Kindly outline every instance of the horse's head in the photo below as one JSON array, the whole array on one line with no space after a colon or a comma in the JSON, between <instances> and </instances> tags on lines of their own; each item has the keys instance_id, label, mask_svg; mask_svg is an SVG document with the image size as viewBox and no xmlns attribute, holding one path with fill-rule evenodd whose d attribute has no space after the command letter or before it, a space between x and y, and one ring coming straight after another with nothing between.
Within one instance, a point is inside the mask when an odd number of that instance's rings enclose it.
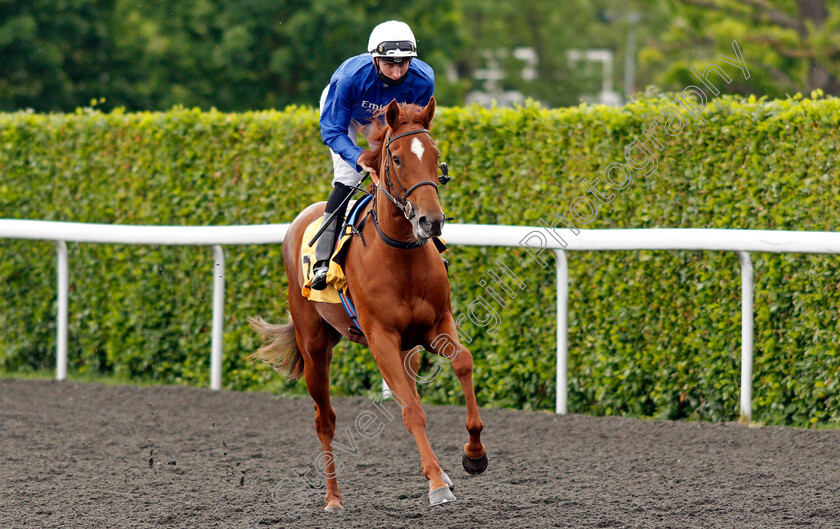
<instances>
[{"instance_id":1,"label":"horse's head","mask_svg":"<svg viewBox=\"0 0 840 529\"><path fill-rule=\"evenodd\" d=\"M435 110L436 103L433 96L425 108L411 104L398 104L394 99L379 115L384 115L384 123L375 120L368 138L372 149L363 153L360 163L372 168L377 168L378 173L374 183L405 215L412 225L414 236L421 240L440 235L445 219L437 194L437 186L440 152L428 132Z\"/></svg>"}]
</instances>

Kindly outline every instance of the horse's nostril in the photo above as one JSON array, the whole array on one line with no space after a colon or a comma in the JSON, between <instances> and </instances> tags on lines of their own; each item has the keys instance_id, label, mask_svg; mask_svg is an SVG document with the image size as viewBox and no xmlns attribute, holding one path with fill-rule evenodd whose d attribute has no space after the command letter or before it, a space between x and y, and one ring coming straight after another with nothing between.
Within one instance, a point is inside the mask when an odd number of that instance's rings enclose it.
<instances>
[{"instance_id":1,"label":"horse's nostril","mask_svg":"<svg viewBox=\"0 0 840 529\"><path fill-rule=\"evenodd\" d=\"M426 216L422 216L419 220L419 224L425 231L429 231L430 230L432 226Z\"/></svg>"}]
</instances>

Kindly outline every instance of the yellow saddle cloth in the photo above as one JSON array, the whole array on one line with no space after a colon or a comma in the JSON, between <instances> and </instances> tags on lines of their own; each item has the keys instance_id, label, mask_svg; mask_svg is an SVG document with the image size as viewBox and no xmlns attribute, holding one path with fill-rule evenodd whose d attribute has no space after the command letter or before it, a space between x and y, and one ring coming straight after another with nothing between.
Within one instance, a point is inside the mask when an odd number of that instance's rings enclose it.
<instances>
[{"instance_id":1,"label":"yellow saddle cloth","mask_svg":"<svg viewBox=\"0 0 840 529\"><path fill-rule=\"evenodd\" d=\"M346 290L346 277L342 266L330 259L327 277L327 287L320 291L311 289L314 265L316 261L315 252L315 245L309 246L308 243L321 227L323 220L322 216L310 224L304 232L300 258L304 275L304 285L301 290L303 296L313 301L329 303L341 303L337 290ZM345 244L348 244L353 232L348 228L342 235L334 252L333 257L341 252Z\"/></svg>"}]
</instances>

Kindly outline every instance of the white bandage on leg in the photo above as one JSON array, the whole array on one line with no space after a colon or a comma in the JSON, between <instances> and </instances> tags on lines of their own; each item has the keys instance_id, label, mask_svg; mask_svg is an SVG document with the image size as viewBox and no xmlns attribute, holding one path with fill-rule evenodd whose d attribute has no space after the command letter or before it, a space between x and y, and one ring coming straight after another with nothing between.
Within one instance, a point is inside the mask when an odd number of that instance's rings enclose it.
<instances>
[{"instance_id":1,"label":"white bandage on leg","mask_svg":"<svg viewBox=\"0 0 840 529\"><path fill-rule=\"evenodd\" d=\"M363 173L356 171L355 166L349 164L339 155L330 149L330 152L333 162L334 175L333 180L333 186L337 181L348 186L357 186L362 179ZM358 145L358 132L361 126L357 121L352 120L348 129L348 135L355 146ZM329 84L322 92L319 105L319 112L322 112L326 97L329 89Z\"/></svg>"}]
</instances>

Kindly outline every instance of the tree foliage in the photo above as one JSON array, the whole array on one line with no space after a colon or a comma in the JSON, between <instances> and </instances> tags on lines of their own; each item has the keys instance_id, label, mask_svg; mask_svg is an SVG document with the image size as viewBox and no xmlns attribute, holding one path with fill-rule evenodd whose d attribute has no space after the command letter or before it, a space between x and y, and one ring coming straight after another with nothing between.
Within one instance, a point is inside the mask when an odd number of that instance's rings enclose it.
<instances>
[{"instance_id":1,"label":"tree foliage","mask_svg":"<svg viewBox=\"0 0 840 529\"><path fill-rule=\"evenodd\" d=\"M365 51L369 32L376 23L392 18L411 20L425 57L440 71L458 46L458 18L452 0L432 3L428 0L394 1L302 0L182 0L178 2L121 0L68 0L64 2L9 0L0 3L0 51L5 59L0 65L0 111L29 107L39 111L68 111L104 96L104 108L163 109L176 104L230 110L280 107L291 104L315 104L334 69L347 57Z\"/></svg>"},{"instance_id":2,"label":"tree foliage","mask_svg":"<svg viewBox=\"0 0 840 529\"><path fill-rule=\"evenodd\" d=\"M110 69L109 61L113 51L109 37L110 2L91 0L66 0L59 2L48 0L9 1L0 1L0 106L0 110L10 110L29 106L40 110L68 110L102 94L102 88Z\"/></svg>"},{"instance_id":3,"label":"tree foliage","mask_svg":"<svg viewBox=\"0 0 840 529\"><path fill-rule=\"evenodd\" d=\"M578 104L582 95L601 91L601 65L569 62L567 55L571 49L605 49L614 52L613 86L621 93L628 54L636 65L633 92L653 83L665 90L677 90L695 81L689 71L728 51L736 38L750 67L751 78L729 88L741 93L778 97L819 88L826 94L840 95L840 5L827 0L524 0L514 3L497 0L283 0L180 0L176 2L157 0L0 0L0 110L69 111L105 97L104 108L124 107L128 110L168 109L177 104L230 111L284 107L290 104L315 105L332 72L345 58L364 51L371 28L379 22L393 18L409 21L418 37L420 54L437 72L436 96L443 106L462 104L468 92L485 88L478 74L496 60L506 75L497 84L498 90L516 90L551 107ZM518 48L530 48L536 53L535 77L522 77L526 64L513 53Z\"/></svg>"},{"instance_id":4,"label":"tree foliage","mask_svg":"<svg viewBox=\"0 0 840 529\"><path fill-rule=\"evenodd\" d=\"M654 78L662 87L676 89L697 81L689 72L690 66L706 62L725 50L731 50L730 41L737 40L755 75L749 80L732 87L734 91L777 97L819 89L828 94L840 95L840 4L827 0L668 0L664 6L669 14L670 23L657 42L651 42L641 54L642 61L648 71L656 71Z\"/></svg>"}]
</instances>

